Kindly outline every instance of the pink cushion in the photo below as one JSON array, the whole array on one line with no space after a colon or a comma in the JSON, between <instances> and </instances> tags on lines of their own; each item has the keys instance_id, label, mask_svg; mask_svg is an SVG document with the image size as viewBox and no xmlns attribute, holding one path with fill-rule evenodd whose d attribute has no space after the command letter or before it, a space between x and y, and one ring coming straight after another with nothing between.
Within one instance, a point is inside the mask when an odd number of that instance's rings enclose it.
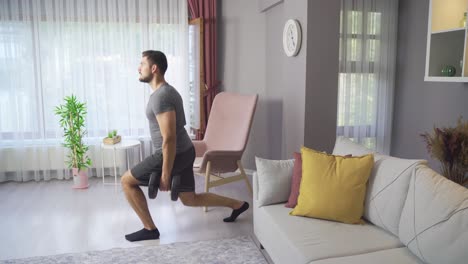
<instances>
[{"instance_id":1,"label":"pink cushion","mask_svg":"<svg viewBox=\"0 0 468 264\"><path fill-rule=\"evenodd\" d=\"M299 193L300 184L302 176L302 158L300 153L294 151L293 155L294 159L295 159L291 184L291 188L290 195L288 201L285 205L285 207L292 208L294 208L297 204Z\"/></svg>"}]
</instances>

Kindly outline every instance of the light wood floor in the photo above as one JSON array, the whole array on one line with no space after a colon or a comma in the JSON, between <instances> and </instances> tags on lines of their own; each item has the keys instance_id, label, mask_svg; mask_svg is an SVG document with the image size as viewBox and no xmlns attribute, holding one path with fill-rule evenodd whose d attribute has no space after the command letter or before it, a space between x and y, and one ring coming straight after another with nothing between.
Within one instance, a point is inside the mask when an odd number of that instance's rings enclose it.
<instances>
[{"instance_id":1,"label":"light wood floor","mask_svg":"<svg viewBox=\"0 0 468 264\"><path fill-rule=\"evenodd\" d=\"M0 260L37 256L131 247L145 245L153 245L233 237L253 234L252 208L239 217L235 223L225 223L221 220L232 213L230 208L212 208L206 213L200 208L184 207L180 201L172 202L168 193L159 193L155 200L149 200L150 211L161 233L160 240L136 242L131 243L125 240L124 235L141 229L142 225L126 200L120 186L102 185L102 178L91 178L89 190L73 190L71 181L60 181L15 183L15 182L0 183ZM237 199L247 201L252 205L252 199L244 182L238 182L210 189L210 191ZM196 176L196 192L203 192L204 177ZM106 177L106 182L113 179ZM147 190L144 186L143 190L146 194Z\"/></svg>"}]
</instances>

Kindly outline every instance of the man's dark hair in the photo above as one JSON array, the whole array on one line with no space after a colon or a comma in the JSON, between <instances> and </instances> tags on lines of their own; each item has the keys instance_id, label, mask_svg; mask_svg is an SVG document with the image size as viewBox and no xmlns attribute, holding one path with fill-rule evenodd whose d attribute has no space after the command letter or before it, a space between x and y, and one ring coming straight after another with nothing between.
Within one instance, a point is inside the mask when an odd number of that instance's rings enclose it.
<instances>
[{"instance_id":1,"label":"man's dark hair","mask_svg":"<svg viewBox=\"0 0 468 264\"><path fill-rule=\"evenodd\" d=\"M153 50L149 50L142 52L142 54L143 57L147 57L148 61L152 64L156 64L157 65L159 69L161 74L164 75L166 71L168 66L166 57L164 53L160 51Z\"/></svg>"}]
</instances>

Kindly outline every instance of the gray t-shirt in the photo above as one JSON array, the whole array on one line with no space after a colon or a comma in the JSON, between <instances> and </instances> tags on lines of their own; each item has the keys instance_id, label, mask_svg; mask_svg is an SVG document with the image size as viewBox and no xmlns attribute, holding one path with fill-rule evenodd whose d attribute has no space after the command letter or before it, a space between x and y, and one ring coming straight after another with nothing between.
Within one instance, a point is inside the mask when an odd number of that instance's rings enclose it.
<instances>
[{"instance_id":1,"label":"gray t-shirt","mask_svg":"<svg viewBox=\"0 0 468 264\"><path fill-rule=\"evenodd\" d=\"M182 98L176 89L170 85L166 83L151 94L146 110L146 115L149 121L150 132L155 152L162 152L162 141L163 141L159 125L156 118L158 114L175 110L176 116L176 154L181 153L189 149L193 145L184 127L186 123Z\"/></svg>"}]
</instances>

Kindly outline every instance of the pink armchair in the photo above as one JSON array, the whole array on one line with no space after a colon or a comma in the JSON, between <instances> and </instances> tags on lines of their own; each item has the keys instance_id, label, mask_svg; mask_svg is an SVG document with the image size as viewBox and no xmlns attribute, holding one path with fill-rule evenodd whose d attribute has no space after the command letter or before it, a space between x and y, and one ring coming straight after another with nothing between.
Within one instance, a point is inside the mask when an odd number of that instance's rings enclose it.
<instances>
[{"instance_id":1,"label":"pink armchair","mask_svg":"<svg viewBox=\"0 0 468 264\"><path fill-rule=\"evenodd\" d=\"M209 192L209 188L222 185L243 179L252 195L252 188L241 163L241 159L247 143L258 97L257 95L243 95L227 92L221 92L214 99L207 126L204 139L201 141L193 141L196 152L196 160L194 166L194 172L197 174L205 175L205 192ZM234 176L222 177L222 173L236 172L239 169L240 174ZM205 213L208 208L205 207Z\"/></svg>"}]
</instances>

